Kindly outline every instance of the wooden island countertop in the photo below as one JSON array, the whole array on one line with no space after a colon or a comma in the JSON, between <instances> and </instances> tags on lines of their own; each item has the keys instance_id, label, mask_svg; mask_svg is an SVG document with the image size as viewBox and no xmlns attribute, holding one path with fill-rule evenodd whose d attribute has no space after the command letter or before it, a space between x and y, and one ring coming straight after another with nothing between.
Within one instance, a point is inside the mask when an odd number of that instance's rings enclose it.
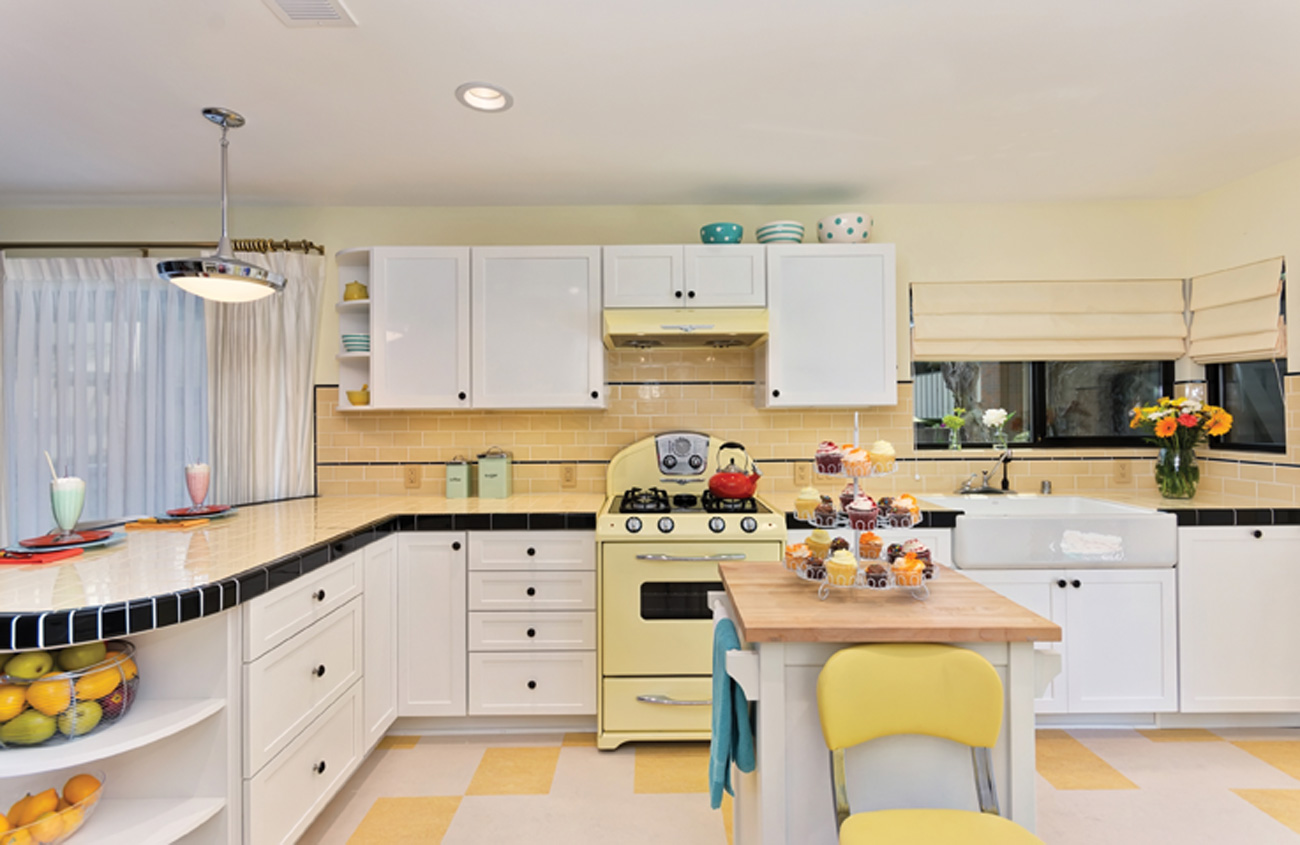
<instances>
[{"instance_id":1,"label":"wooden island countertop","mask_svg":"<svg viewBox=\"0 0 1300 845\"><path fill-rule=\"evenodd\" d=\"M825 601L818 600L817 584L799 579L778 562L720 563L722 579L737 615L736 621L742 639L752 643L775 642L865 643L874 642L919 642L942 643L1061 641L1061 627L949 568L944 568L939 577L930 583L930 596L918 601L906 590L860 590L834 589Z\"/></svg>"}]
</instances>

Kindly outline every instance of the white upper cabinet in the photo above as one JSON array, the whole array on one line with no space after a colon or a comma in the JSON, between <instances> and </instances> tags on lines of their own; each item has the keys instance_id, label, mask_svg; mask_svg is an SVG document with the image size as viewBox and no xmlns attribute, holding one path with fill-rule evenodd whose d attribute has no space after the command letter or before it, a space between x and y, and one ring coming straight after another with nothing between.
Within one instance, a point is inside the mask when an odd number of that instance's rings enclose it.
<instances>
[{"instance_id":1,"label":"white upper cabinet","mask_svg":"<svg viewBox=\"0 0 1300 845\"><path fill-rule=\"evenodd\" d=\"M762 245L641 245L603 247L604 305L609 308L736 307L762 308L766 303L766 251Z\"/></svg>"},{"instance_id":2,"label":"white upper cabinet","mask_svg":"<svg viewBox=\"0 0 1300 845\"><path fill-rule=\"evenodd\" d=\"M891 406L897 404L895 253L893 244L829 245L768 245L766 262L769 311L769 341L756 352L759 407L838 407Z\"/></svg>"},{"instance_id":3,"label":"white upper cabinet","mask_svg":"<svg viewBox=\"0 0 1300 845\"><path fill-rule=\"evenodd\" d=\"M605 406L604 361L601 321L601 251L599 247L490 247L472 249L472 401L475 408L597 408Z\"/></svg>"},{"instance_id":4,"label":"white upper cabinet","mask_svg":"<svg viewBox=\"0 0 1300 845\"><path fill-rule=\"evenodd\" d=\"M378 247L371 251L371 379L372 405L377 408L470 408L470 250L466 248L420 247Z\"/></svg>"}]
</instances>

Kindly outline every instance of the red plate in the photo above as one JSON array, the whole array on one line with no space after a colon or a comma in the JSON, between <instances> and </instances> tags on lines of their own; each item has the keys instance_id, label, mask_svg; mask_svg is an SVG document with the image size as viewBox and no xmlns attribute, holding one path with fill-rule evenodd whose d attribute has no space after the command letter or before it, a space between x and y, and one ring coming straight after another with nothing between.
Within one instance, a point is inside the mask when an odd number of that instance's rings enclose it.
<instances>
[{"instance_id":1,"label":"red plate","mask_svg":"<svg viewBox=\"0 0 1300 845\"><path fill-rule=\"evenodd\" d=\"M231 509L231 505L208 505L197 508L183 508L173 509L166 511L166 516L177 517L188 516L199 517L223 513Z\"/></svg>"},{"instance_id":2,"label":"red plate","mask_svg":"<svg viewBox=\"0 0 1300 845\"><path fill-rule=\"evenodd\" d=\"M74 532L65 536L50 534L19 541L19 545L28 548L52 548L96 542L106 539L111 536L112 530L89 530L80 532Z\"/></svg>"}]
</instances>

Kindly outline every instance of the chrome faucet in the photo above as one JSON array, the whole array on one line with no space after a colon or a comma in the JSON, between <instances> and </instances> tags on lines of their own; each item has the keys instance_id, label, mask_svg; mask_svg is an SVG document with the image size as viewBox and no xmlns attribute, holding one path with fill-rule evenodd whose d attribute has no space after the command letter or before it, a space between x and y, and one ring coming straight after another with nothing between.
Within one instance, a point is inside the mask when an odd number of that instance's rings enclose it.
<instances>
[{"instance_id":1,"label":"chrome faucet","mask_svg":"<svg viewBox=\"0 0 1300 845\"><path fill-rule=\"evenodd\" d=\"M1011 493L1008 476L1008 465L1013 459L1011 448L1006 448L1000 453L991 467L986 470L981 470L971 474L964 480L956 491L957 494L998 494ZM995 473L1000 465L1002 469L1002 476L999 487L995 487L990 484L990 476ZM978 475L979 484L974 483Z\"/></svg>"}]
</instances>

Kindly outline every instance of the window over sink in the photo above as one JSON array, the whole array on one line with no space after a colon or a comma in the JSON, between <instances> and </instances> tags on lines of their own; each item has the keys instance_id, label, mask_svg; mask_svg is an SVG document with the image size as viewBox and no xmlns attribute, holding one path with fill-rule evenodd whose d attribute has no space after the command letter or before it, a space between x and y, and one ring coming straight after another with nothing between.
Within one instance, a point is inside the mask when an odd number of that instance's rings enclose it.
<instances>
[{"instance_id":1,"label":"window over sink","mask_svg":"<svg viewBox=\"0 0 1300 845\"><path fill-rule=\"evenodd\" d=\"M1286 363L1284 359L1267 360L1206 365L1207 399L1211 404L1220 405L1233 416L1233 427L1225 436L1211 439L1211 448L1285 453L1286 443L1285 387Z\"/></svg>"}]
</instances>

